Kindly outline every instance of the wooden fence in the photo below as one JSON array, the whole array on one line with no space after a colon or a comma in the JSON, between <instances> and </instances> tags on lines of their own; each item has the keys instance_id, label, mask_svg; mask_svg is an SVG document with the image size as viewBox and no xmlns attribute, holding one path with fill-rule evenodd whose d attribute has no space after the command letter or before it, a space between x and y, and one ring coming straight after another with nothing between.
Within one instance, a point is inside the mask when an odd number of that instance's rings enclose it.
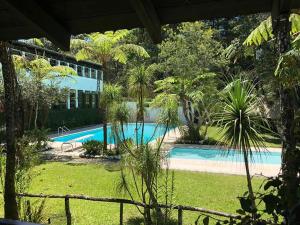
<instances>
[{"instance_id":1,"label":"wooden fence","mask_svg":"<svg viewBox=\"0 0 300 225\"><path fill-rule=\"evenodd\" d=\"M65 212L67 223L67 225L72 225L72 216L70 206L70 199L93 201L111 203L118 203L120 206L119 225L123 225L123 217L124 205L127 204L145 208L154 208L153 206L149 205L139 202L127 199L117 198L113 198L93 197L81 195L59 195L43 194L39 194L19 193L18 196L21 197L37 198L56 199L64 199L65 205ZM173 209L178 211L178 225L183 225L183 211L201 212L202 213L221 217L225 217L231 219L240 219L241 217L237 215L233 214L226 213L218 211L195 207L180 205L169 205L159 204L158 207L163 208Z\"/></svg>"}]
</instances>

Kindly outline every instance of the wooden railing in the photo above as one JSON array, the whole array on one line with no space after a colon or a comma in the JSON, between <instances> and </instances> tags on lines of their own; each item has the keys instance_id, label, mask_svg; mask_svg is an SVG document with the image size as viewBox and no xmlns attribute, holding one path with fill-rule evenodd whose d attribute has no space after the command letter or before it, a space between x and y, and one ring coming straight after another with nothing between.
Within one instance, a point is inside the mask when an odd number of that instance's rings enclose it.
<instances>
[{"instance_id":1,"label":"wooden railing","mask_svg":"<svg viewBox=\"0 0 300 225\"><path fill-rule=\"evenodd\" d=\"M65 212L67 223L67 225L72 225L72 216L70 206L70 199L84 200L91 201L103 202L112 203L116 203L120 204L120 208L119 225L123 225L123 213L124 205L127 204L145 208L154 208L154 206L149 205L139 202L127 199L116 198L93 197L81 195L61 195L43 194L39 194L19 193L18 196L21 197L37 198L56 199L64 199L65 205ZM170 205L160 204L156 207L168 209L173 209L178 211L178 225L183 225L183 211L187 211L198 212L210 215L229 218L230 219L240 219L241 217L237 215L208 209L181 205Z\"/></svg>"}]
</instances>

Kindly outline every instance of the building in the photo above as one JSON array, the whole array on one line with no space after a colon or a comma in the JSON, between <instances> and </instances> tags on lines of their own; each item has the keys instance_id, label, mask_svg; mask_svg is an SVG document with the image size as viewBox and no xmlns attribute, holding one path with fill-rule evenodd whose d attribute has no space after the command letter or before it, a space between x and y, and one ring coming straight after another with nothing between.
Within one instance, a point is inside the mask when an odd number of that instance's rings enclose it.
<instances>
[{"instance_id":1,"label":"building","mask_svg":"<svg viewBox=\"0 0 300 225\"><path fill-rule=\"evenodd\" d=\"M59 87L63 88L67 88L70 90L67 98L65 102L60 105L55 107L70 109L87 108L96 108L100 92L103 90L103 74L102 70L101 65L87 61L78 61L72 56L64 54L51 50L46 49L29 43L25 41L16 41L12 43L12 54L22 55L28 58L33 58L37 55L47 58L52 66L60 65L65 66L71 67L76 71L78 76L67 77L62 79L59 83Z\"/></svg>"}]
</instances>

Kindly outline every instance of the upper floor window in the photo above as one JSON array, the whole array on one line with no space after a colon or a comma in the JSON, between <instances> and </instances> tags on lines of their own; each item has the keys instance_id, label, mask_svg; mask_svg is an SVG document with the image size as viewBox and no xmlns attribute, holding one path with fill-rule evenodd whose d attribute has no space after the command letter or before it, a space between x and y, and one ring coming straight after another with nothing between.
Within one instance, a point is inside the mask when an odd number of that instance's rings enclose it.
<instances>
[{"instance_id":1,"label":"upper floor window","mask_svg":"<svg viewBox=\"0 0 300 225\"><path fill-rule=\"evenodd\" d=\"M85 77L90 77L90 69L87 67L85 67Z\"/></svg>"},{"instance_id":2,"label":"upper floor window","mask_svg":"<svg viewBox=\"0 0 300 225\"><path fill-rule=\"evenodd\" d=\"M67 66L67 63L63 61L60 61L60 66Z\"/></svg>"},{"instance_id":3,"label":"upper floor window","mask_svg":"<svg viewBox=\"0 0 300 225\"><path fill-rule=\"evenodd\" d=\"M96 79L96 70L95 69L91 69L91 78Z\"/></svg>"},{"instance_id":4,"label":"upper floor window","mask_svg":"<svg viewBox=\"0 0 300 225\"><path fill-rule=\"evenodd\" d=\"M81 66L77 66L77 72L78 76L82 76L82 67Z\"/></svg>"},{"instance_id":5,"label":"upper floor window","mask_svg":"<svg viewBox=\"0 0 300 225\"><path fill-rule=\"evenodd\" d=\"M71 68L75 70L76 72L76 66L75 65L70 63L69 66Z\"/></svg>"},{"instance_id":6,"label":"upper floor window","mask_svg":"<svg viewBox=\"0 0 300 225\"><path fill-rule=\"evenodd\" d=\"M57 66L58 65L58 61L54 59L50 59L50 62L51 66Z\"/></svg>"}]
</instances>

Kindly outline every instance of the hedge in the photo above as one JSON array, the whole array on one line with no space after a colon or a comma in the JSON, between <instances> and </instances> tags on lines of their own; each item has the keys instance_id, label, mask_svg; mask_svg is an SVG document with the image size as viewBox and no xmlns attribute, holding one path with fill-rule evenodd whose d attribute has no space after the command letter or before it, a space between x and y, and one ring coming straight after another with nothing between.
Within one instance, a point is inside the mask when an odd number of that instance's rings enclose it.
<instances>
[{"instance_id":1,"label":"hedge","mask_svg":"<svg viewBox=\"0 0 300 225\"><path fill-rule=\"evenodd\" d=\"M66 110L68 109L58 110L51 110L48 115L47 124L46 122L45 127L53 131L57 130L57 128L61 126L65 126L70 129L91 125L98 124L102 122L103 115L102 114L99 110L100 109L83 108L81 109L74 109Z\"/></svg>"}]
</instances>

